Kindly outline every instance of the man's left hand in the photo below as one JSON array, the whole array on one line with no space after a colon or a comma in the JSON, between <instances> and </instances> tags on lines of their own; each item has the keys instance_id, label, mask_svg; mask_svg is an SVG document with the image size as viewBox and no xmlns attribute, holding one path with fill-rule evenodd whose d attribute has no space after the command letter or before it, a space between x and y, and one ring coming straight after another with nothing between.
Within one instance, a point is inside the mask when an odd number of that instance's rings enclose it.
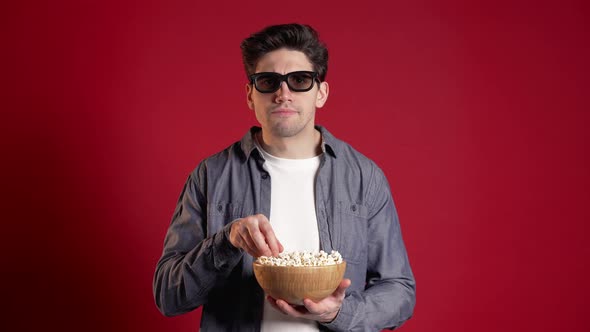
<instances>
[{"instance_id":1,"label":"man's left hand","mask_svg":"<svg viewBox=\"0 0 590 332\"><path fill-rule=\"evenodd\" d=\"M351 284L351 279L343 279L336 290L331 295L316 303L309 299L304 299L304 306L292 306L283 300L277 299L267 296L267 299L274 308L287 315L295 317L308 319L317 321L321 323L329 323L335 319L339 311L345 296L345 291Z\"/></svg>"}]
</instances>

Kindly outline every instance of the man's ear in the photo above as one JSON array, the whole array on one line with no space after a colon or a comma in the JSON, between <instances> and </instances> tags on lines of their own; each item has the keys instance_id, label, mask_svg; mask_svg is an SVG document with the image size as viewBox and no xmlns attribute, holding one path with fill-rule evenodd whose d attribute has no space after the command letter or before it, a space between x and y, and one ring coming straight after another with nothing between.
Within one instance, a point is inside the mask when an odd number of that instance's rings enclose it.
<instances>
[{"instance_id":1,"label":"man's ear","mask_svg":"<svg viewBox=\"0 0 590 332\"><path fill-rule=\"evenodd\" d=\"M317 108L321 108L326 102L328 98L329 92L329 87L328 83L324 81L319 84L319 89L316 100L315 105Z\"/></svg>"},{"instance_id":2,"label":"man's ear","mask_svg":"<svg viewBox=\"0 0 590 332\"><path fill-rule=\"evenodd\" d=\"M247 97L247 101L248 107L252 110L254 110L254 105L252 100L252 96L253 90L252 85L248 84L245 85L245 86Z\"/></svg>"}]
</instances>

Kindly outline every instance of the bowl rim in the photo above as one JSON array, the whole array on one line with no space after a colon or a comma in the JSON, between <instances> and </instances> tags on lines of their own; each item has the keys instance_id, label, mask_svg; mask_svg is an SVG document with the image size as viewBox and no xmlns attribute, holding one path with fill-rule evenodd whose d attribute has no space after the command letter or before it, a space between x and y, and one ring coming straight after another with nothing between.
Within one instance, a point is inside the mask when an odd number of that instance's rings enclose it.
<instances>
[{"instance_id":1,"label":"bowl rim","mask_svg":"<svg viewBox=\"0 0 590 332\"><path fill-rule=\"evenodd\" d=\"M288 265L290 266L284 265L268 265L256 262L255 260L252 265L275 268L325 268L336 267L342 264L344 264L347 262L344 260L340 263L326 265L314 266L296 266Z\"/></svg>"}]
</instances>

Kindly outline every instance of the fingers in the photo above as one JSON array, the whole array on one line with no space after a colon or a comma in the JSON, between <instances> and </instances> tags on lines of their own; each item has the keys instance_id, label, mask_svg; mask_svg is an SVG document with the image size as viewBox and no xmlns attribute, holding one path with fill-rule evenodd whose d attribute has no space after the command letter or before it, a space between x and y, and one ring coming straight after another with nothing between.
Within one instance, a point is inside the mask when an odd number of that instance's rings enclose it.
<instances>
[{"instance_id":1,"label":"fingers","mask_svg":"<svg viewBox=\"0 0 590 332\"><path fill-rule=\"evenodd\" d=\"M243 234L244 237L249 239L249 240L253 245L255 249L255 253L256 254L252 255L256 257L262 255L266 256L270 256L272 253L266 241L265 237L259 229L259 225L255 224L249 224L247 228L248 234Z\"/></svg>"},{"instance_id":2,"label":"fingers","mask_svg":"<svg viewBox=\"0 0 590 332\"><path fill-rule=\"evenodd\" d=\"M335 291L331 295L317 303L309 299L304 299L304 305L307 310L313 319L323 322L330 322L336 317L345 298L345 291L351 284L351 279L343 279Z\"/></svg>"},{"instance_id":3,"label":"fingers","mask_svg":"<svg viewBox=\"0 0 590 332\"><path fill-rule=\"evenodd\" d=\"M277 300L270 296L267 296L266 298L269 303L270 303L273 308L282 313L287 315L288 313L283 310L283 308L278 305ZM287 309L288 311L288 308L284 308Z\"/></svg>"},{"instance_id":4,"label":"fingers","mask_svg":"<svg viewBox=\"0 0 590 332\"><path fill-rule=\"evenodd\" d=\"M281 312L286 315L294 317L308 317L310 313L305 306L293 306L283 300L277 299L267 296L267 299L271 305L277 310Z\"/></svg>"},{"instance_id":5,"label":"fingers","mask_svg":"<svg viewBox=\"0 0 590 332\"><path fill-rule=\"evenodd\" d=\"M267 296L266 298L269 303L270 303L272 307L278 311L284 313L282 314L286 314L288 313L284 312L282 308L278 306L277 301L277 300L270 296Z\"/></svg>"},{"instance_id":6,"label":"fingers","mask_svg":"<svg viewBox=\"0 0 590 332\"><path fill-rule=\"evenodd\" d=\"M291 305L283 300L277 299L267 296L267 299L274 308L286 315L299 318L303 318L323 322L330 322L335 318L340 308L340 302L331 304L321 303L315 303L311 300L307 299L304 300L304 306L296 305Z\"/></svg>"},{"instance_id":7,"label":"fingers","mask_svg":"<svg viewBox=\"0 0 590 332\"><path fill-rule=\"evenodd\" d=\"M239 234L241 241L241 247L247 252L252 254L257 252L258 251L255 244L251 239L250 237L246 236L243 235L245 234Z\"/></svg>"},{"instance_id":8,"label":"fingers","mask_svg":"<svg viewBox=\"0 0 590 332\"><path fill-rule=\"evenodd\" d=\"M258 222L254 215L249 217L243 218L233 223L230 230L230 241L235 247L240 248L247 252L249 254L255 257L259 254L259 250L256 243L252 237L252 231L248 230L253 227L257 228Z\"/></svg>"},{"instance_id":9,"label":"fingers","mask_svg":"<svg viewBox=\"0 0 590 332\"><path fill-rule=\"evenodd\" d=\"M271 252L271 255L276 257L279 253L283 251L283 246L276 237L271 225L265 217L264 221L259 223L259 228Z\"/></svg>"},{"instance_id":10,"label":"fingers","mask_svg":"<svg viewBox=\"0 0 590 332\"><path fill-rule=\"evenodd\" d=\"M283 247L276 237L268 219L263 214L259 214L240 219L233 224L230 231L230 242L236 247L244 250L251 255L255 257L263 256L278 256L279 253L283 251Z\"/></svg>"},{"instance_id":11,"label":"fingers","mask_svg":"<svg viewBox=\"0 0 590 332\"><path fill-rule=\"evenodd\" d=\"M345 296L345 292L347 288L351 285L351 279L343 279L340 283L336 290L327 298L316 303L309 299L304 299L304 304L308 309L309 311L314 312L320 312L324 309L323 304L327 301L331 302L335 300L337 303L341 303Z\"/></svg>"},{"instance_id":12,"label":"fingers","mask_svg":"<svg viewBox=\"0 0 590 332\"><path fill-rule=\"evenodd\" d=\"M277 310L287 315L295 317L301 317L322 322L330 322L335 319L341 307L345 297L345 291L351 284L351 279L343 279L336 290L331 295L317 303L309 299L304 299L304 306L292 306L283 300L277 299L267 296L267 299L272 306Z\"/></svg>"}]
</instances>

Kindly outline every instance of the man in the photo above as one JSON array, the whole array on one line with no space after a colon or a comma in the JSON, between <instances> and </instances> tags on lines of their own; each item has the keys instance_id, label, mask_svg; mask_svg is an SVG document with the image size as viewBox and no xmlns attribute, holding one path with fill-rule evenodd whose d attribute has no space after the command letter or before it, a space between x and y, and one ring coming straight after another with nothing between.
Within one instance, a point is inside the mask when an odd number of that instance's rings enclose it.
<instances>
[{"instance_id":1,"label":"man","mask_svg":"<svg viewBox=\"0 0 590 332\"><path fill-rule=\"evenodd\" d=\"M398 327L412 315L415 302L415 284L402 238L396 211L387 181L383 173L374 163L315 123L315 111L326 103L330 89L326 80L328 53L313 29L307 25L289 24L268 27L244 40L241 45L244 64L250 81L246 86L247 103L262 127L253 127L242 139L223 151L204 160L190 175L181 194L165 240L164 249L154 277L154 294L157 306L163 314L171 316L185 313L203 305L201 331L374 331ZM283 251L320 251L338 250L347 262L345 278L333 294L316 303L306 298L304 306L294 307L279 299L265 298L253 275L252 262L257 256L276 256Z\"/></svg>"}]
</instances>

